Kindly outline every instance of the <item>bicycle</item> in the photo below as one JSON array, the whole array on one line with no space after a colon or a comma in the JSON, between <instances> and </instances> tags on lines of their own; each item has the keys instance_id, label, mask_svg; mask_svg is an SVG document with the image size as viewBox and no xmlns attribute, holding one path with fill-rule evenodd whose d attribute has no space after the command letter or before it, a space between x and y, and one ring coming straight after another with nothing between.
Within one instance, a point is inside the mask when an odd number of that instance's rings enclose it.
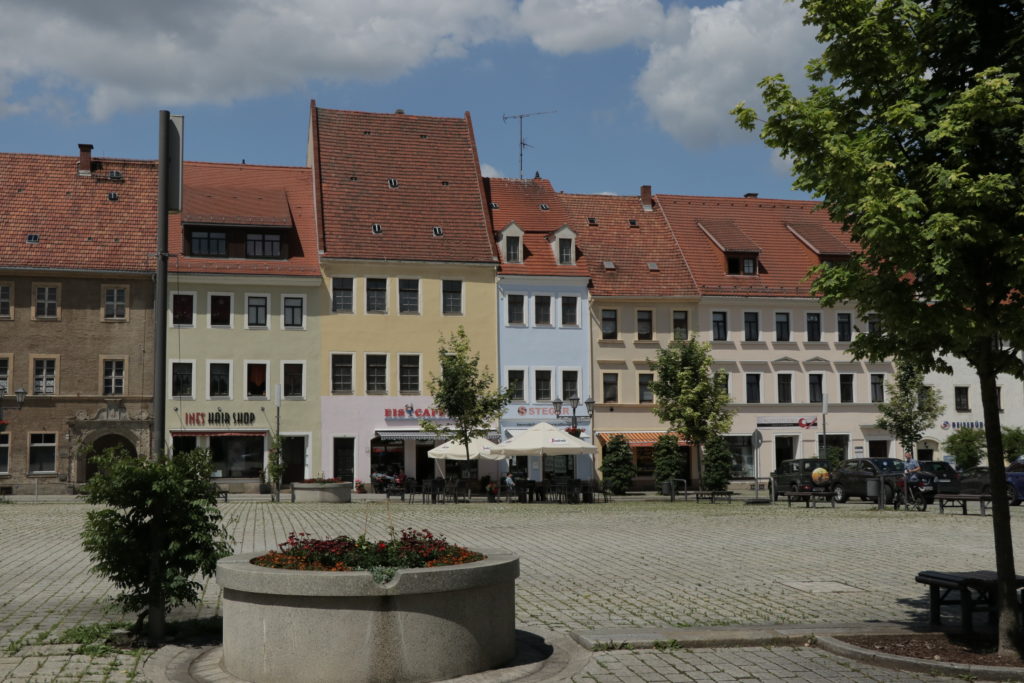
<instances>
[{"instance_id":1,"label":"bicycle","mask_svg":"<svg viewBox=\"0 0 1024 683\"><path fill-rule=\"evenodd\" d=\"M921 478L909 472L904 472L903 477L903 487L896 487L894 494L894 510L899 510L902 504L905 510L913 509L920 512L925 511L928 505L928 501L921 489Z\"/></svg>"}]
</instances>

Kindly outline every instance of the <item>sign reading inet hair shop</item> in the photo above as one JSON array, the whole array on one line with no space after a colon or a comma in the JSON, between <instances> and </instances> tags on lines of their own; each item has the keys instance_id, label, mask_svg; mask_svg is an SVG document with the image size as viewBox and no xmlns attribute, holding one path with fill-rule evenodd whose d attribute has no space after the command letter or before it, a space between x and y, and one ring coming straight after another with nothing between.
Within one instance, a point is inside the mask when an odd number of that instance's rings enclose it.
<instances>
[{"instance_id":1,"label":"sign reading inet hair shop","mask_svg":"<svg viewBox=\"0 0 1024 683\"><path fill-rule=\"evenodd\" d=\"M756 423L758 428L773 429L779 429L799 427L805 429L816 428L818 425L818 418L814 416L801 417L791 416L773 416L769 417L758 417Z\"/></svg>"}]
</instances>

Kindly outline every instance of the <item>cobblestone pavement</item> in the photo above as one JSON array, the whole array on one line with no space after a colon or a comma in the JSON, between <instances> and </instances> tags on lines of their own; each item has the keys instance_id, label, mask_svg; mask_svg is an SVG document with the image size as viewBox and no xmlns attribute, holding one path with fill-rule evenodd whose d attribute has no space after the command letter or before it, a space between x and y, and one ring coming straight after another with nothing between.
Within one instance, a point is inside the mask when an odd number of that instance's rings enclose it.
<instances>
[{"instance_id":1,"label":"cobblestone pavement","mask_svg":"<svg viewBox=\"0 0 1024 683\"><path fill-rule=\"evenodd\" d=\"M517 627L562 632L604 628L746 624L920 621L927 617L927 592L913 578L920 569L960 571L994 566L990 516L878 511L865 504L813 508L663 501L576 505L354 503L350 505L270 503L253 499L221 505L238 551L257 551L275 546L293 530L318 535L387 535L389 527L428 529L474 549L500 548L521 554L521 576L517 585ZM71 626L117 620L119 615L104 611L113 589L91 571L78 539L88 506L75 502L0 504L0 680L35 681L68 680L140 680L145 653L120 654L116 657L69 656L67 646L52 645ZM831 680L896 680L891 672L853 664L814 649L734 648L726 650L612 651L598 653L577 680L819 680L820 662L830 662ZM218 611L219 587L208 580L201 605L173 613L173 620L213 616ZM1024 559L1024 539L1015 532L1017 561ZM1024 509L1013 508L1014 526L1024 523ZM797 673L772 678L775 665ZM709 657L722 671L705 671ZM902 680L934 680L909 676Z\"/></svg>"}]
</instances>

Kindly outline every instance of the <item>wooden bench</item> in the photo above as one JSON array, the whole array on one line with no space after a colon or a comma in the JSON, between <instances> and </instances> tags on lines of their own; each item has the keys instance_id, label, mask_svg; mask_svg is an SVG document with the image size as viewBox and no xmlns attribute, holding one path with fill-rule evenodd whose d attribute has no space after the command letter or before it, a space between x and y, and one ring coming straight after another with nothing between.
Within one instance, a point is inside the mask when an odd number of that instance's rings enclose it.
<instances>
[{"instance_id":1,"label":"wooden bench","mask_svg":"<svg viewBox=\"0 0 1024 683\"><path fill-rule=\"evenodd\" d=\"M998 598L997 575L996 571L982 570L981 571L952 573L933 571L922 571L916 576L915 581L930 586L930 621L932 625L939 625L941 617L940 610L942 605L960 605L962 631L966 633L973 633L973 615L977 612L987 612L991 623L995 623L997 619ZM1016 588L1024 587L1024 576L1017 575L1016 580ZM956 599L951 598L950 593L957 591Z\"/></svg>"},{"instance_id":2,"label":"wooden bench","mask_svg":"<svg viewBox=\"0 0 1024 683\"><path fill-rule=\"evenodd\" d=\"M836 505L833 493L829 491L784 491L779 494L787 497L787 506L790 507L794 500L799 501L801 500L805 502L805 507L816 506L818 500L831 502L831 506L835 509Z\"/></svg>"},{"instance_id":3,"label":"wooden bench","mask_svg":"<svg viewBox=\"0 0 1024 683\"><path fill-rule=\"evenodd\" d=\"M224 486L220 484L213 484L215 495L220 498L225 502L229 501L228 500L228 496L229 490Z\"/></svg>"},{"instance_id":4,"label":"wooden bench","mask_svg":"<svg viewBox=\"0 0 1024 683\"><path fill-rule=\"evenodd\" d=\"M940 513L944 513L945 506L960 506L963 515L967 515L967 502L972 501L978 501L980 504L980 512L982 516L986 515L988 506L992 499L991 494L944 494L940 493L935 495L935 501L939 503Z\"/></svg>"},{"instance_id":5,"label":"wooden bench","mask_svg":"<svg viewBox=\"0 0 1024 683\"><path fill-rule=\"evenodd\" d=\"M702 500L708 500L712 503L716 502L716 499L720 498L724 498L727 502L731 503L731 499L734 494L734 491L698 491L694 494L698 503Z\"/></svg>"}]
</instances>

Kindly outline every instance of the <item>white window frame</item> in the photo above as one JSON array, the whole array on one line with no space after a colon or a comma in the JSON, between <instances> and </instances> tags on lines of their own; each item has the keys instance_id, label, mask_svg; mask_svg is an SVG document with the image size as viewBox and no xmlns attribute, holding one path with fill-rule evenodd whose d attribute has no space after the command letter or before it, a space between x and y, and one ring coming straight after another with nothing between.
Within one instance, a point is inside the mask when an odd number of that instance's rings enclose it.
<instances>
[{"instance_id":1,"label":"white window frame","mask_svg":"<svg viewBox=\"0 0 1024 683\"><path fill-rule=\"evenodd\" d=\"M581 326L580 304L582 297L571 294L563 294L558 296L558 304L559 326L568 328L579 329ZM563 316L563 300L566 298L575 298L575 323L566 323Z\"/></svg>"},{"instance_id":2,"label":"white window frame","mask_svg":"<svg viewBox=\"0 0 1024 683\"><path fill-rule=\"evenodd\" d=\"M743 323L742 342L751 344L762 342L760 322L761 322L760 311L755 311L745 310L742 317ZM756 325L755 330L755 336L752 340L748 338L747 329L747 316L752 314L755 318Z\"/></svg>"},{"instance_id":3,"label":"white window frame","mask_svg":"<svg viewBox=\"0 0 1024 683\"><path fill-rule=\"evenodd\" d=\"M355 314L359 299L358 290L358 283L360 278L352 274L339 274L331 276L330 291L331 291L330 302L330 310L331 314ZM351 294L352 294L351 306L349 310L336 310L334 306L334 290L333 283L334 279L343 279L348 277L352 282Z\"/></svg>"},{"instance_id":4,"label":"white window frame","mask_svg":"<svg viewBox=\"0 0 1024 683\"><path fill-rule=\"evenodd\" d=\"M812 400L811 391L811 377L815 375L821 377L821 389L822 399L828 395L827 373L823 372L806 372L806 379L805 387L806 393L806 403L813 405L817 405L819 402Z\"/></svg>"},{"instance_id":5,"label":"white window frame","mask_svg":"<svg viewBox=\"0 0 1024 683\"><path fill-rule=\"evenodd\" d=\"M709 312L709 323L708 330L709 330L712 343L719 342L726 342L730 341L729 314L729 310L713 310ZM715 338L715 315L720 313L724 315L724 336L720 339Z\"/></svg>"},{"instance_id":6,"label":"white window frame","mask_svg":"<svg viewBox=\"0 0 1024 683\"><path fill-rule=\"evenodd\" d=\"M204 391L206 400L211 401L229 401L234 399L233 386L235 380L232 359L206 359L205 364L206 376L204 384ZM228 392L226 396L213 396L211 393L211 380L212 378L211 367L214 364L228 364Z\"/></svg>"},{"instance_id":7,"label":"white window frame","mask_svg":"<svg viewBox=\"0 0 1024 683\"><path fill-rule=\"evenodd\" d=\"M234 294L230 292L215 292L211 291L206 294L206 309L207 329L232 329L234 320L235 309L234 302ZM212 300L214 296L220 297L227 296L229 301L228 324L214 324L212 318Z\"/></svg>"},{"instance_id":8,"label":"white window frame","mask_svg":"<svg viewBox=\"0 0 1024 683\"><path fill-rule=\"evenodd\" d=\"M242 379L244 385L243 400L252 401L267 401L272 396L271 385L270 370L271 364L269 360L254 360L246 359L244 362L244 375ZM249 367L255 365L264 365L266 374L265 379L265 394L261 396L250 396L248 393L248 374Z\"/></svg>"},{"instance_id":9,"label":"white window frame","mask_svg":"<svg viewBox=\"0 0 1024 683\"><path fill-rule=\"evenodd\" d=\"M851 372L836 372L837 389L835 398L829 402L831 403L842 404L842 378L845 374L851 376L851 386L852 394L850 404L857 403L857 398L858 394L857 387L857 373Z\"/></svg>"},{"instance_id":10,"label":"white window frame","mask_svg":"<svg viewBox=\"0 0 1024 683\"><path fill-rule=\"evenodd\" d=\"M61 359L60 355L54 354L33 354L29 356L30 381L31 387L30 395L37 396L56 396L60 395L61 366ZM36 393L36 361L54 360L54 370L53 379L54 391L51 393Z\"/></svg>"},{"instance_id":11,"label":"white window frame","mask_svg":"<svg viewBox=\"0 0 1024 683\"><path fill-rule=\"evenodd\" d=\"M606 403L612 405L619 405L624 403L622 393L622 372L614 370L609 371L602 369L600 373L601 387L601 403ZM606 401L605 392L605 375L611 375L615 376L616 397L615 401L611 402Z\"/></svg>"},{"instance_id":12,"label":"white window frame","mask_svg":"<svg viewBox=\"0 0 1024 683\"><path fill-rule=\"evenodd\" d=\"M390 313L391 309L391 303L390 299L392 287L387 276L375 276L373 277L367 276L364 278L363 313L367 315L386 315ZM375 310L371 311L369 308L369 279L380 280L384 280L384 310Z\"/></svg>"},{"instance_id":13,"label":"white window frame","mask_svg":"<svg viewBox=\"0 0 1024 683\"><path fill-rule=\"evenodd\" d=\"M196 318L198 314L197 303L198 296L196 291L172 291L169 296L168 325L169 328L192 328L196 327ZM189 296L192 300L192 319L190 323L174 323L174 313L173 302L175 296Z\"/></svg>"},{"instance_id":14,"label":"white window frame","mask_svg":"<svg viewBox=\"0 0 1024 683\"><path fill-rule=\"evenodd\" d=\"M307 365L305 360L281 360L279 364L280 382L282 389L282 400L303 401L307 399ZM285 365L300 365L302 370L301 376L302 386L302 394L295 396L290 396L286 394L284 390L285 380Z\"/></svg>"},{"instance_id":15,"label":"white window frame","mask_svg":"<svg viewBox=\"0 0 1024 683\"><path fill-rule=\"evenodd\" d=\"M307 295L299 293L283 293L280 297L280 329L291 331L303 331L307 329L307 323L309 315ZM297 298L302 300L302 324L299 326L290 326L286 325L285 302L286 298Z\"/></svg>"},{"instance_id":16,"label":"white window frame","mask_svg":"<svg viewBox=\"0 0 1024 683\"><path fill-rule=\"evenodd\" d=\"M466 292L465 281L461 279L445 278L441 278L439 285L440 292L439 309L440 316L460 316L465 314L465 306ZM457 282L460 284L459 300L459 311L447 312L444 309L444 284L446 281Z\"/></svg>"},{"instance_id":17,"label":"white window frame","mask_svg":"<svg viewBox=\"0 0 1024 683\"><path fill-rule=\"evenodd\" d=\"M421 353L409 353L399 352L397 355L397 369L398 393L401 395L423 395L423 359ZM417 358L417 387L415 391L402 390L402 364L401 362L403 357L413 357Z\"/></svg>"},{"instance_id":18,"label":"white window frame","mask_svg":"<svg viewBox=\"0 0 1024 683\"><path fill-rule=\"evenodd\" d=\"M531 366L530 370L534 393L531 395L534 403L550 403L553 399L558 397L555 392L558 386L558 379L556 375L556 368L553 366ZM536 373L539 371L546 371L550 373L549 383L551 395L548 399L540 399L536 393L538 383L536 380Z\"/></svg>"},{"instance_id":19,"label":"white window frame","mask_svg":"<svg viewBox=\"0 0 1024 683\"><path fill-rule=\"evenodd\" d=\"M398 277L395 284L397 301L397 311L399 315L420 315L422 310L423 301L422 294L422 278L414 278ZM402 281L408 281L410 280L416 282L416 306L414 311L402 311L402 292L401 285Z\"/></svg>"},{"instance_id":20,"label":"white window frame","mask_svg":"<svg viewBox=\"0 0 1024 683\"><path fill-rule=\"evenodd\" d=\"M269 293L247 292L244 296L245 304L243 329L260 330L268 330L271 328L272 310L272 297ZM250 299L263 297L266 302L266 321L264 325L251 325L249 321L249 303Z\"/></svg>"},{"instance_id":21,"label":"white window frame","mask_svg":"<svg viewBox=\"0 0 1024 683\"><path fill-rule=\"evenodd\" d=\"M752 405L759 405L765 403L765 395L763 379L764 372L756 371L754 372L743 372L744 393L743 398L745 404ZM758 402L753 402L749 401L747 382L749 376L757 376Z\"/></svg>"},{"instance_id":22,"label":"white window frame","mask_svg":"<svg viewBox=\"0 0 1024 683\"><path fill-rule=\"evenodd\" d=\"M536 327L550 328L555 326L554 319L554 310L553 306L556 299L552 294L544 293L536 293L531 296L530 314L529 317L531 326ZM544 323L539 322L537 318L537 301L538 297L547 297L549 301L548 322Z\"/></svg>"},{"instance_id":23,"label":"white window frame","mask_svg":"<svg viewBox=\"0 0 1024 683\"><path fill-rule=\"evenodd\" d=\"M167 391L168 397L172 400L195 400L196 396L197 375L196 368L196 359L170 358L167 363ZM191 395L174 396L173 392L173 370L176 363L182 364L188 363L191 369Z\"/></svg>"},{"instance_id":24,"label":"white window frame","mask_svg":"<svg viewBox=\"0 0 1024 683\"><path fill-rule=\"evenodd\" d=\"M331 351L329 354L328 379L328 383L330 395L342 396L355 395L358 384L356 360L358 356L357 352L347 351ZM350 360L351 376L351 385L349 390L334 391L333 370L334 365L333 360L335 356L348 356Z\"/></svg>"},{"instance_id":25,"label":"white window frame","mask_svg":"<svg viewBox=\"0 0 1024 683\"><path fill-rule=\"evenodd\" d=\"M511 403L520 403L525 404L530 402L532 383L530 376L530 368L527 366L517 366L507 366L505 369L505 382L504 386L507 390L510 387L509 374L514 371L521 371L523 374L523 397L520 399L512 399Z\"/></svg>"},{"instance_id":26,"label":"white window frame","mask_svg":"<svg viewBox=\"0 0 1024 683\"><path fill-rule=\"evenodd\" d=\"M790 405L796 402L795 392L794 373L792 372L778 372L774 373L776 377L775 386L775 403L779 405ZM785 403L781 401L781 396L779 390L779 378L783 376L788 376L790 392L789 401Z\"/></svg>"},{"instance_id":27,"label":"white window frame","mask_svg":"<svg viewBox=\"0 0 1024 683\"><path fill-rule=\"evenodd\" d=\"M775 343L792 343L794 340L794 327L793 323L794 319L794 315L792 311L786 310L777 310L773 312L772 318L774 339ZM788 339L784 340L780 340L778 337L778 324L776 316L782 314L787 315Z\"/></svg>"},{"instance_id":28,"label":"white window frame","mask_svg":"<svg viewBox=\"0 0 1024 683\"><path fill-rule=\"evenodd\" d=\"M564 401L568 401L570 397L566 395L564 384L564 372L576 372L577 376L577 385L579 392L579 396L581 403L584 399L583 393L583 376L582 369L578 366L559 366L557 371L558 397L561 397Z\"/></svg>"},{"instance_id":29,"label":"white window frame","mask_svg":"<svg viewBox=\"0 0 1024 683\"><path fill-rule=\"evenodd\" d=\"M26 464L28 468L27 472L29 475L44 474L52 474L56 472L57 465L59 457L59 451L60 441L57 432L45 431L35 431L27 433L27 455ZM32 435L48 435L53 437L54 463L54 469L46 470L35 470L31 469L32 455Z\"/></svg>"},{"instance_id":30,"label":"white window frame","mask_svg":"<svg viewBox=\"0 0 1024 683\"><path fill-rule=\"evenodd\" d=\"M364 380L362 389L364 395L373 396L390 395L390 373L391 369L390 354L386 352L362 352L362 363ZM368 357L372 355L375 356L383 356L385 359L384 373L385 387L383 391L370 391L367 384L369 376L367 371Z\"/></svg>"},{"instance_id":31,"label":"white window frame","mask_svg":"<svg viewBox=\"0 0 1024 683\"><path fill-rule=\"evenodd\" d=\"M99 355L99 395L110 397L123 397L128 394L128 355ZM104 390L105 380L105 363L108 361L120 361L122 364L122 372L121 376L122 390L120 393L105 394Z\"/></svg>"},{"instance_id":32,"label":"white window frame","mask_svg":"<svg viewBox=\"0 0 1024 683\"><path fill-rule=\"evenodd\" d=\"M515 292L506 292L504 299L504 304L503 319L506 327L523 328L528 327L531 319L530 305L531 303L531 297L524 292L513 291ZM523 317L522 322L510 322L509 314L510 298L513 296L521 296L523 300Z\"/></svg>"}]
</instances>

